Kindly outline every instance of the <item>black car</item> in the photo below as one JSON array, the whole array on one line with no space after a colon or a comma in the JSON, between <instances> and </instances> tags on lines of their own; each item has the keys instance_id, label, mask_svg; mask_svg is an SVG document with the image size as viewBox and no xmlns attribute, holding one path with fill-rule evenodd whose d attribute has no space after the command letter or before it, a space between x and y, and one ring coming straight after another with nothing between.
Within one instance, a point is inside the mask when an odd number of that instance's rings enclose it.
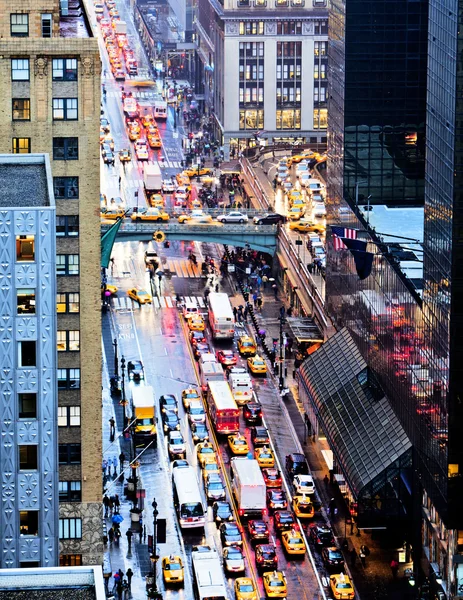
<instances>
[{"instance_id":1,"label":"black car","mask_svg":"<svg viewBox=\"0 0 463 600\"><path fill-rule=\"evenodd\" d=\"M319 550L323 547L331 547L335 545L335 540L331 528L325 525L319 524L311 524L309 527L309 533L310 539Z\"/></svg>"},{"instance_id":2,"label":"black car","mask_svg":"<svg viewBox=\"0 0 463 600\"><path fill-rule=\"evenodd\" d=\"M247 425L262 425L262 405L258 402L249 402L244 405L244 418Z\"/></svg>"},{"instance_id":3,"label":"black car","mask_svg":"<svg viewBox=\"0 0 463 600\"><path fill-rule=\"evenodd\" d=\"M309 475L309 470L307 462L305 456L301 453L293 453L286 456L286 460L285 464L286 466L286 470L292 481L295 475L301 474L305 475Z\"/></svg>"},{"instance_id":4,"label":"black car","mask_svg":"<svg viewBox=\"0 0 463 600\"><path fill-rule=\"evenodd\" d=\"M139 360L134 360L127 363L127 371L130 379L135 381L139 381L144 378L144 368L142 362Z\"/></svg>"},{"instance_id":5,"label":"black car","mask_svg":"<svg viewBox=\"0 0 463 600\"><path fill-rule=\"evenodd\" d=\"M206 354L211 352L210 345L204 342L199 342L193 345L193 353L196 360L199 360L202 354Z\"/></svg>"},{"instance_id":6,"label":"black car","mask_svg":"<svg viewBox=\"0 0 463 600\"><path fill-rule=\"evenodd\" d=\"M286 510L284 511L275 511L274 516L274 523L277 533L280 533L284 531L290 530L297 526L295 518L292 512Z\"/></svg>"},{"instance_id":7,"label":"black car","mask_svg":"<svg viewBox=\"0 0 463 600\"><path fill-rule=\"evenodd\" d=\"M270 511L279 510L286 510L288 507L288 503L285 492L280 489L271 489L267 491L267 504Z\"/></svg>"},{"instance_id":8,"label":"black car","mask_svg":"<svg viewBox=\"0 0 463 600\"><path fill-rule=\"evenodd\" d=\"M236 522L223 522L219 528L221 541L223 546L229 546L233 545L242 546L243 542L241 532Z\"/></svg>"},{"instance_id":9,"label":"black car","mask_svg":"<svg viewBox=\"0 0 463 600\"><path fill-rule=\"evenodd\" d=\"M268 543L269 541L269 533L268 524L263 520L250 520L248 523L248 531L251 542Z\"/></svg>"},{"instance_id":10,"label":"black car","mask_svg":"<svg viewBox=\"0 0 463 600\"><path fill-rule=\"evenodd\" d=\"M265 446L269 446L270 442L268 432L266 428L262 426L251 427L251 440L254 446L254 447Z\"/></svg>"},{"instance_id":11,"label":"black car","mask_svg":"<svg viewBox=\"0 0 463 600\"><path fill-rule=\"evenodd\" d=\"M207 428L204 423L191 423L191 432L193 440L195 444L206 441L209 441L209 436Z\"/></svg>"},{"instance_id":12,"label":"black car","mask_svg":"<svg viewBox=\"0 0 463 600\"><path fill-rule=\"evenodd\" d=\"M267 571L273 571L277 569L278 563L278 559L275 546L272 544L265 544L263 545L257 545L255 548L255 553L257 569L260 573Z\"/></svg>"},{"instance_id":13,"label":"black car","mask_svg":"<svg viewBox=\"0 0 463 600\"><path fill-rule=\"evenodd\" d=\"M268 213L259 216L255 216L253 220L254 224L275 224L282 223L286 222L286 217L277 213Z\"/></svg>"},{"instance_id":14,"label":"black car","mask_svg":"<svg viewBox=\"0 0 463 600\"><path fill-rule=\"evenodd\" d=\"M164 434L166 434L170 431L180 430L180 422L177 414L171 411L162 413L162 418Z\"/></svg>"},{"instance_id":15,"label":"black car","mask_svg":"<svg viewBox=\"0 0 463 600\"><path fill-rule=\"evenodd\" d=\"M223 522L228 521L233 521L233 514L229 503L225 501L215 501L212 507L213 517L217 525Z\"/></svg>"},{"instance_id":16,"label":"black car","mask_svg":"<svg viewBox=\"0 0 463 600\"><path fill-rule=\"evenodd\" d=\"M114 154L113 155L112 151L107 151L103 156L103 160L105 164L110 165L114 165L115 161Z\"/></svg>"},{"instance_id":17,"label":"black car","mask_svg":"<svg viewBox=\"0 0 463 600\"><path fill-rule=\"evenodd\" d=\"M344 561L343 556L340 550L336 547L323 547L321 553L322 559L325 566L328 570L334 569L336 573L343 572L344 570Z\"/></svg>"},{"instance_id":18,"label":"black car","mask_svg":"<svg viewBox=\"0 0 463 600\"><path fill-rule=\"evenodd\" d=\"M177 400L175 396L170 394L160 396L160 404L161 412L164 413L169 412L178 413L178 404Z\"/></svg>"}]
</instances>

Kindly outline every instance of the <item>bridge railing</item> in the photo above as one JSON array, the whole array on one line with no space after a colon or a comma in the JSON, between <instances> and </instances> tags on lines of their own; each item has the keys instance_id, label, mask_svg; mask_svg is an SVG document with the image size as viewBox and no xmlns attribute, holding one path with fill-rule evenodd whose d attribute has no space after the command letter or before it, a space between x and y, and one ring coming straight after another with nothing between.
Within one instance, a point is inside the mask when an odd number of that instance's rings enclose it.
<instances>
[{"instance_id":1,"label":"bridge railing","mask_svg":"<svg viewBox=\"0 0 463 600\"><path fill-rule=\"evenodd\" d=\"M160 222L146 221L136 222L125 220L121 225L119 231L123 233L129 233L134 234L138 233L143 234L160 230L167 232L180 234L188 231L189 233L206 232L220 233L224 231L228 233L236 234L246 232L256 235L277 235L278 225L273 224L265 225L257 225L251 222L242 224L236 223L232 223L222 224L218 222L201 224L197 223L179 223L176 221L168 221ZM101 231L104 232L110 228L111 224L102 224Z\"/></svg>"}]
</instances>

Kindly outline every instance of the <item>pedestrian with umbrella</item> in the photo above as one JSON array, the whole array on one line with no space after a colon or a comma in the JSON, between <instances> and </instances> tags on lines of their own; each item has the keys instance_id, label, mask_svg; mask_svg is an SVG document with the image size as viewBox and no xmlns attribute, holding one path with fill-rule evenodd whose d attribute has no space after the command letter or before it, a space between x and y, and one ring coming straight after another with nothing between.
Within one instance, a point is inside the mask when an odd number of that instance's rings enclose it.
<instances>
[{"instance_id":1,"label":"pedestrian with umbrella","mask_svg":"<svg viewBox=\"0 0 463 600\"><path fill-rule=\"evenodd\" d=\"M124 520L123 516L118 513L117 513L112 516L112 523L118 526Z\"/></svg>"}]
</instances>

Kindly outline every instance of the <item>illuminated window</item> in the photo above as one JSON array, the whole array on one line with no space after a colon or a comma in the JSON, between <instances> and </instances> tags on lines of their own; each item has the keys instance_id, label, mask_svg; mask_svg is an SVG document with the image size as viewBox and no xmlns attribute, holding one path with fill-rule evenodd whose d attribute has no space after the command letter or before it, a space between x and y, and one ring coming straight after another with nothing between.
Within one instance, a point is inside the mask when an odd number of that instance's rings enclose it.
<instances>
[{"instance_id":1,"label":"illuminated window","mask_svg":"<svg viewBox=\"0 0 463 600\"><path fill-rule=\"evenodd\" d=\"M264 125L264 110L240 110L240 117L239 126L240 130L248 130L263 129Z\"/></svg>"},{"instance_id":2,"label":"illuminated window","mask_svg":"<svg viewBox=\"0 0 463 600\"><path fill-rule=\"evenodd\" d=\"M289 130L294 129L301 129L301 109L285 109L283 110L276 110L276 128L279 129Z\"/></svg>"}]
</instances>

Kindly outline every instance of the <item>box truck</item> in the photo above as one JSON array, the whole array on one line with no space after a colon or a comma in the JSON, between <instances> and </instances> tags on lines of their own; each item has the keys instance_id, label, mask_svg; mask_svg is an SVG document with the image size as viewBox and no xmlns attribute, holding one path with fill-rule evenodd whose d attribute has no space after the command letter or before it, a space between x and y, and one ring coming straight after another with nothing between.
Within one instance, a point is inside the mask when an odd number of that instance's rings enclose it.
<instances>
[{"instance_id":1,"label":"box truck","mask_svg":"<svg viewBox=\"0 0 463 600\"><path fill-rule=\"evenodd\" d=\"M215 362L207 362L198 365L200 375L201 385L203 393L206 393L207 389L207 385L209 381L224 381L224 374L223 367L219 363Z\"/></svg>"},{"instance_id":2,"label":"box truck","mask_svg":"<svg viewBox=\"0 0 463 600\"><path fill-rule=\"evenodd\" d=\"M152 386L144 386L140 385L132 388L132 417L131 421L135 421L132 426L134 433L134 438L136 443L141 443L145 446L152 442L155 447L157 444L157 433L155 407L154 392Z\"/></svg>"},{"instance_id":3,"label":"box truck","mask_svg":"<svg viewBox=\"0 0 463 600\"><path fill-rule=\"evenodd\" d=\"M260 467L257 460L245 458L232 458L230 462L231 468L232 490L236 500L240 517L245 518L262 518L266 513L266 487Z\"/></svg>"},{"instance_id":4,"label":"box truck","mask_svg":"<svg viewBox=\"0 0 463 600\"><path fill-rule=\"evenodd\" d=\"M147 194L151 192L160 192L162 189L162 176L161 171L159 166L156 162L155 164L149 164L145 165L144 170L144 187Z\"/></svg>"}]
</instances>

